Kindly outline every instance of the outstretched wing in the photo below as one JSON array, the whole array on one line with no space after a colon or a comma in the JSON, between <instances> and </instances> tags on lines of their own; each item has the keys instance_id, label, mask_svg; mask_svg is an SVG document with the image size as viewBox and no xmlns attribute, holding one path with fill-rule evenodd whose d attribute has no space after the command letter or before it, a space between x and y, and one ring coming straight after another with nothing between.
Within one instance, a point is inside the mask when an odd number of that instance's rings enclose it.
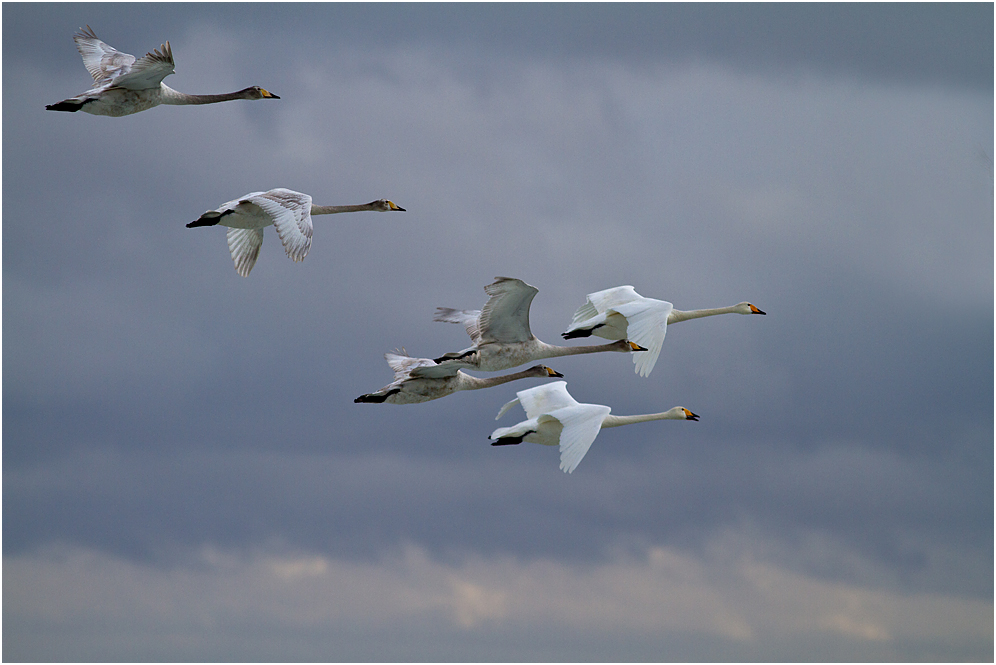
<instances>
[{"instance_id":1,"label":"outstretched wing","mask_svg":"<svg viewBox=\"0 0 996 665\"><path fill-rule=\"evenodd\" d=\"M529 308L532 300L538 292L536 288L518 279L503 277L497 277L495 282L485 287L485 291L490 297L482 310L478 320L481 342L511 343L528 341L533 338L529 324Z\"/></svg>"},{"instance_id":2,"label":"outstretched wing","mask_svg":"<svg viewBox=\"0 0 996 665\"><path fill-rule=\"evenodd\" d=\"M85 66L94 79L95 83L105 83L129 71L136 59L133 55L123 53L101 41L95 34L89 26L75 34L73 38L82 57Z\"/></svg>"},{"instance_id":3,"label":"outstretched wing","mask_svg":"<svg viewBox=\"0 0 996 665\"><path fill-rule=\"evenodd\" d=\"M636 302L625 303L609 309L626 318L627 335L629 340L647 349L647 351L632 354L636 372L641 376L649 376L659 356L665 336L668 317L674 306L669 302L646 298Z\"/></svg>"},{"instance_id":4,"label":"outstretched wing","mask_svg":"<svg viewBox=\"0 0 996 665\"><path fill-rule=\"evenodd\" d=\"M158 88L163 79L174 72L174 63L169 41L160 46L161 51L157 49L136 60L128 71L123 71L116 77L111 80L112 85L131 90L141 90Z\"/></svg>"},{"instance_id":5,"label":"outstretched wing","mask_svg":"<svg viewBox=\"0 0 996 665\"><path fill-rule=\"evenodd\" d=\"M247 277L257 261L263 237L263 228L250 229L230 228L226 231L229 249L235 264L235 268L239 275Z\"/></svg>"},{"instance_id":6,"label":"outstretched wing","mask_svg":"<svg viewBox=\"0 0 996 665\"><path fill-rule=\"evenodd\" d=\"M480 310L459 310L441 307L437 307L437 311L433 318L434 322L446 322L464 325L465 329L475 344L479 343L481 338L479 326L479 322Z\"/></svg>"},{"instance_id":7,"label":"outstretched wing","mask_svg":"<svg viewBox=\"0 0 996 665\"><path fill-rule=\"evenodd\" d=\"M277 188L261 194L242 198L256 205L266 213L272 220L288 257L295 261L302 261L307 255L310 249L313 230L311 216L312 199L309 195L281 188Z\"/></svg>"}]
</instances>

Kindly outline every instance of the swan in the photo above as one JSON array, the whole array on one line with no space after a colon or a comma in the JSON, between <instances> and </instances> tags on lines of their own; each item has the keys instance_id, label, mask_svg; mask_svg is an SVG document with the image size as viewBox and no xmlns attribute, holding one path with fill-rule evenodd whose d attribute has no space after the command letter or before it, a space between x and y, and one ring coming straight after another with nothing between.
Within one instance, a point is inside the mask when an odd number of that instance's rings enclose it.
<instances>
[{"instance_id":1,"label":"swan","mask_svg":"<svg viewBox=\"0 0 996 665\"><path fill-rule=\"evenodd\" d=\"M188 228L219 225L227 227L228 245L238 274L247 277L258 257L263 237L263 228L274 224L288 257L296 262L304 259L310 250L313 229L311 215L329 214L364 211L406 211L391 201L383 199L360 205L326 206L313 205L311 196L283 188L278 188L263 192L254 192L224 204L217 209L205 212L196 220L187 224Z\"/></svg>"},{"instance_id":2,"label":"swan","mask_svg":"<svg viewBox=\"0 0 996 665\"><path fill-rule=\"evenodd\" d=\"M138 59L131 55L120 52L100 40L89 26L75 34L73 38L82 57L85 66L93 77L95 85L84 93L47 106L48 110L71 112L82 110L91 114L118 117L143 111L161 104L178 105L207 104L240 99L280 99L276 95L256 85L233 93L211 95L194 95L178 92L161 83L163 79L174 72L174 61L169 42Z\"/></svg>"},{"instance_id":3,"label":"swan","mask_svg":"<svg viewBox=\"0 0 996 665\"><path fill-rule=\"evenodd\" d=\"M372 403L409 404L426 402L444 397L461 390L476 390L499 385L522 378L535 377L545 378L564 377L558 372L541 364L522 371L497 377L481 378L468 375L452 364L437 365L434 360L426 358L414 358L402 353L386 353L385 358L395 373L395 379L392 383L373 393L362 395L354 399L354 403Z\"/></svg>"},{"instance_id":4,"label":"swan","mask_svg":"<svg viewBox=\"0 0 996 665\"><path fill-rule=\"evenodd\" d=\"M526 412L527 419L511 427L498 428L491 434L492 446L519 444L523 441L552 446L560 446L560 468L567 473L572 473L585 455L601 429L654 420L672 419L698 421L698 416L686 408L678 406L661 413L624 416L612 416L610 407L604 405L579 403L568 393L565 381L557 381L517 392L517 397L503 406L495 420L517 403L521 404Z\"/></svg>"},{"instance_id":5,"label":"swan","mask_svg":"<svg viewBox=\"0 0 996 665\"><path fill-rule=\"evenodd\" d=\"M538 289L518 279L497 276L494 282L484 288L489 297L482 310L460 310L438 307L433 321L463 324L475 345L460 352L448 353L436 359L436 363L453 363L457 366L484 371L499 371L537 360L554 357L610 351L621 352L645 351L644 347L624 339L608 344L568 347L546 344L532 335L529 325L529 307Z\"/></svg>"},{"instance_id":6,"label":"swan","mask_svg":"<svg viewBox=\"0 0 996 665\"><path fill-rule=\"evenodd\" d=\"M657 361L666 332L667 325L692 319L728 313L765 315L765 313L749 302L743 302L728 307L683 311L674 309L670 302L640 296L632 286L626 285L588 294L586 303L577 310L567 331L560 335L566 340L594 335L607 339L629 339L649 350L633 357L635 371L642 376L648 376Z\"/></svg>"}]
</instances>

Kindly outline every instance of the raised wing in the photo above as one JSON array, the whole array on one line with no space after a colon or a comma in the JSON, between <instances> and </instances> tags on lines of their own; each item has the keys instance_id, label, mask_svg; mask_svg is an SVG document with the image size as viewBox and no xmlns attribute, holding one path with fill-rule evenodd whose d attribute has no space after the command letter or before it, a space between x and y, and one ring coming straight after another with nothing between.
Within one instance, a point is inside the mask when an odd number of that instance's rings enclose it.
<instances>
[{"instance_id":1,"label":"raised wing","mask_svg":"<svg viewBox=\"0 0 996 665\"><path fill-rule=\"evenodd\" d=\"M578 309L574 315L571 326L592 318L612 307L628 302L642 298L631 285L611 288L586 295L587 302Z\"/></svg>"},{"instance_id":2,"label":"raised wing","mask_svg":"<svg viewBox=\"0 0 996 665\"><path fill-rule=\"evenodd\" d=\"M310 249L313 230L311 216L312 199L309 195L281 188L277 188L261 194L241 199L258 206L271 218L283 245L287 256L296 262L301 261L306 257Z\"/></svg>"},{"instance_id":3,"label":"raised wing","mask_svg":"<svg viewBox=\"0 0 996 665\"><path fill-rule=\"evenodd\" d=\"M602 405L588 404L578 404L574 406L562 408L547 415L546 418L556 418L562 425L559 448L561 461L560 468L567 473L572 473L585 455L598 434L605 418L610 412L610 407Z\"/></svg>"},{"instance_id":4,"label":"raised wing","mask_svg":"<svg viewBox=\"0 0 996 665\"><path fill-rule=\"evenodd\" d=\"M568 393L565 380L552 382L517 392L517 401L523 406L528 419L536 418L543 413L549 413L562 408L574 406L579 403Z\"/></svg>"},{"instance_id":5,"label":"raised wing","mask_svg":"<svg viewBox=\"0 0 996 665\"><path fill-rule=\"evenodd\" d=\"M475 344L479 343L481 338L479 324L480 310L457 310L449 308L437 307L437 311L433 318L433 321L454 323L464 325L465 329Z\"/></svg>"},{"instance_id":6,"label":"raised wing","mask_svg":"<svg viewBox=\"0 0 996 665\"><path fill-rule=\"evenodd\" d=\"M73 38L82 57L85 66L94 79L95 83L107 83L116 77L128 72L136 60L134 56L118 51L100 40L88 25L85 30L81 29Z\"/></svg>"},{"instance_id":7,"label":"raised wing","mask_svg":"<svg viewBox=\"0 0 996 665\"><path fill-rule=\"evenodd\" d=\"M247 277L257 261L263 238L263 228L248 229L230 228L226 231L229 249L235 264L235 268L239 275Z\"/></svg>"},{"instance_id":8,"label":"raised wing","mask_svg":"<svg viewBox=\"0 0 996 665\"><path fill-rule=\"evenodd\" d=\"M174 72L174 63L169 41L159 47L163 50L156 49L134 62L129 71L123 71L110 81L112 85L131 90L141 90L158 88L163 79Z\"/></svg>"},{"instance_id":9,"label":"raised wing","mask_svg":"<svg viewBox=\"0 0 996 665\"><path fill-rule=\"evenodd\" d=\"M490 297L482 310L478 321L481 343L493 342L504 343L525 342L533 338L529 325L529 308L532 300L538 292L536 288L520 280L506 277L497 277L495 282L485 287L485 291Z\"/></svg>"}]
</instances>

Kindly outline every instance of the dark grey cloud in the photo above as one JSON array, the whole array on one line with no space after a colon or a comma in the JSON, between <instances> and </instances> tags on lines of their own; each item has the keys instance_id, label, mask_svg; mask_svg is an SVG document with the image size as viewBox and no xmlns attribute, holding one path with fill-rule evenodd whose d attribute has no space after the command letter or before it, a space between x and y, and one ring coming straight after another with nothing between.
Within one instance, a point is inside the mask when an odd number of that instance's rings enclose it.
<instances>
[{"instance_id":1,"label":"dark grey cloud","mask_svg":"<svg viewBox=\"0 0 996 665\"><path fill-rule=\"evenodd\" d=\"M213 621L234 620L198 587L228 590L310 560L333 587L354 575L379 598L378 576L422 599L455 593L456 619L394 614L376 605L352 633L377 636L424 620L431 644L409 634L342 646L351 658L460 657L514 634L502 659L541 659L592 625L575 616L544 636L509 623L512 612L491 596L548 565L572 581L603 570L639 585L662 551L682 561L697 598L723 598L722 607L760 606L752 644L735 622L701 633L661 616L659 630L608 628L572 654L657 654L664 634L675 658L727 659L758 643L757 658L962 658L984 638L946 626L911 638L912 614L884 627L860 614L811 619L790 638L774 628L791 603L759 594L743 561L755 560L800 598L854 592L868 608L879 602L992 613L993 259L991 148L992 144L992 5L107 5L10 5L4 11L4 99L4 464L5 646L28 658L188 657L145 631L177 606L197 606ZM480 308L486 284L499 274L519 277L541 289L531 311L533 332L554 343L587 293L625 283L685 310L753 301L767 317L724 316L672 326L652 376L639 378L629 358L613 355L551 359L579 401L609 404L617 415L686 406L702 416L700 423L650 423L602 432L574 475L558 472L556 451L537 446L489 447L498 409L528 382L403 408L351 402L391 380L382 353L397 347L428 357L469 345L461 327L431 322L434 307ZM283 99L191 109L161 108L119 119L44 112L45 104L82 90L88 80L70 36L86 22L116 48L138 54L169 38L179 64L169 85L199 93L263 83ZM307 192L319 203L358 203L389 196L409 212L316 218L312 251L302 264L287 260L271 228L251 277L235 275L221 229L185 229L202 212L247 192L281 186ZM309 642L282 657L328 658L310 624L263 603L259 614L193 649L189 657L252 659L239 644L246 632ZM92 574L119 580L96 621L121 629L113 607L142 606L125 646L110 627L73 652L74 637L92 627L71 608L88 596L72 584ZM555 608L596 605L597 590L565 583L536 598ZM73 588L59 600L38 591L43 579L63 579ZM456 585L475 560L503 572L497 581L481 572ZM143 604L144 595L176 588L169 604ZM399 564L412 547L428 562Z\"/></svg>"}]
</instances>

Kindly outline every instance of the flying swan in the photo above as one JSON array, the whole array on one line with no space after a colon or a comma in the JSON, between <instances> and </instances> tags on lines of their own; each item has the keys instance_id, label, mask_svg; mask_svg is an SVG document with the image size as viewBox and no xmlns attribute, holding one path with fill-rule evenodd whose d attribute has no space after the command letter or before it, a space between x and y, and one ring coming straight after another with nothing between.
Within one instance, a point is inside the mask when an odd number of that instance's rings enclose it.
<instances>
[{"instance_id":1,"label":"flying swan","mask_svg":"<svg viewBox=\"0 0 996 665\"><path fill-rule=\"evenodd\" d=\"M539 340L531 333L529 323L529 307L538 289L518 279L497 276L494 282L484 288L489 297L482 310L460 310L438 307L433 321L463 324L475 345L460 352L443 354L436 362L483 371L499 371L537 360L554 357L610 351L619 352L645 351L644 347L624 339L609 344L569 347L550 345Z\"/></svg>"},{"instance_id":2,"label":"flying swan","mask_svg":"<svg viewBox=\"0 0 996 665\"><path fill-rule=\"evenodd\" d=\"M551 446L560 446L560 468L567 473L572 473L589 449L601 429L654 420L672 419L698 421L698 416L686 408L678 406L661 413L624 416L610 416L610 406L578 403L567 391L565 381L557 381L517 392L517 397L503 406L495 420L517 403L522 405L528 418L514 426L496 429L489 438L493 441L492 446L519 444L524 441Z\"/></svg>"},{"instance_id":3,"label":"flying swan","mask_svg":"<svg viewBox=\"0 0 996 665\"><path fill-rule=\"evenodd\" d=\"M279 99L279 97L256 85L233 93L211 95L194 95L178 92L162 83L163 79L174 72L174 61L169 42L139 59L118 51L100 40L89 26L75 34L73 38L82 57L85 66L93 77L95 86L80 95L46 106L47 110L74 112L81 110L91 114L118 117L143 111L161 104L178 105L207 104L240 99Z\"/></svg>"},{"instance_id":4,"label":"flying swan","mask_svg":"<svg viewBox=\"0 0 996 665\"><path fill-rule=\"evenodd\" d=\"M567 331L561 334L565 340L595 335L609 340L628 339L646 348L648 352L634 355L635 371L642 376L648 376L657 361L666 332L667 325L691 319L729 313L766 315L763 311L746 301L727 307L685 311L677 310L668 302L640 296L633 287L628 285L608 289L587 295L587 302L577 310Z\"/></svg>"},{"instance_id":5,"label":"flying swan","mask_svg":"<svg viewBox=\"0 0 996 665\"><path fill-rule=\"evenodd\" d=\"M362 395L353 400L357 403L372 403L409 404L426 402L444 397L461 390L476 390L499 385L522 378L535 377L543 378L564 377L558 372L541 364L522 371L497 377L479 378L465 373L453 364L437 365L433 359L411 357L406 354L386 353L385 358L395 373L395 379L392 383L373 393Z\"/></svg>"},{"instance_id":6,"label":"flying swan","mask_svg":"<svg viewBox=\"0 0 996 665\"><path fill-rule=\"evenodd\" d=\"M313 228L311 215L366 211L406 211L391 201L383 199L360 205L326 206L313 205L311 196L283 188L277 188L264 192L254 192L232 201L227 202L217 209L205 212L196 220L187 224L188 228L219 225L228 227L227 236L229 248L238 274L244 277L248 276L258 257L263 237L263 228L274 225L288 257L296 262L304 260L310 250Z\"/></svg>"}]
</instances>

